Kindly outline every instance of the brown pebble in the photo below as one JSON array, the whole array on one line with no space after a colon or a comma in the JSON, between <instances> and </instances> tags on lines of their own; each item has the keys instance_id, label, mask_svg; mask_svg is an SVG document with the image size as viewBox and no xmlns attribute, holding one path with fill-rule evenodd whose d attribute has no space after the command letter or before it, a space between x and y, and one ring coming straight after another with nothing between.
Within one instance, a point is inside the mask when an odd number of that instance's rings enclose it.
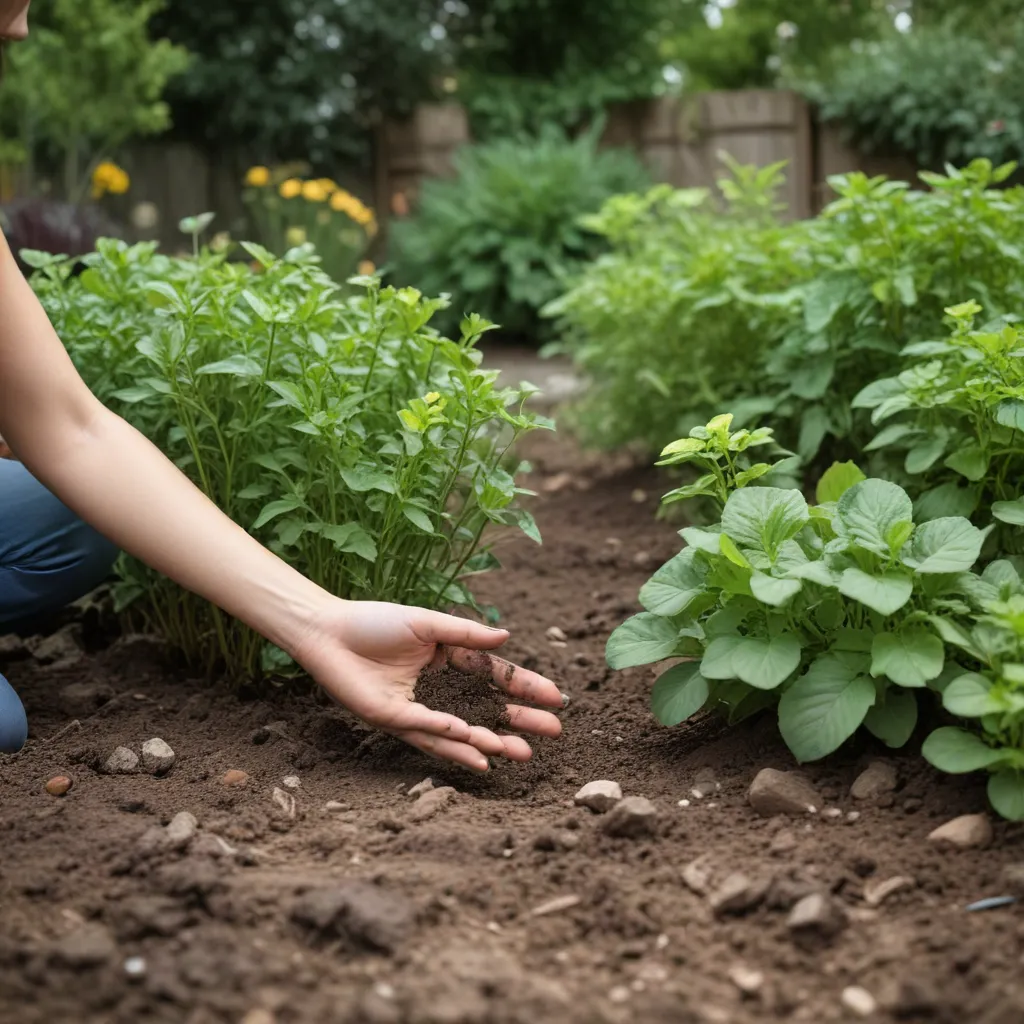
<instances>
[{"instance_id":1,"label":"brown pebble","mask_svg":"<svg viewBox=\"0 0 1024 1024\"><path fill-rule=\"evenodd\" d=\"M236 788L240 788L246 786L249 780L249 775L244 771L237 769L231 769L226 772L222 778L222 784L227 787Z\"/></svg>"},{"instance_id":2,"label":"brown pebble","mask_svg":"<svg viewBox=\"0 0 1024 1024\"><path fill-rule=\"evenodd\" d=\"M54 796L63 796L73 787L73 781L70 777L61 775L53 777L46 783L45 788L48 793Z\"/></svg>"}]
</instances>

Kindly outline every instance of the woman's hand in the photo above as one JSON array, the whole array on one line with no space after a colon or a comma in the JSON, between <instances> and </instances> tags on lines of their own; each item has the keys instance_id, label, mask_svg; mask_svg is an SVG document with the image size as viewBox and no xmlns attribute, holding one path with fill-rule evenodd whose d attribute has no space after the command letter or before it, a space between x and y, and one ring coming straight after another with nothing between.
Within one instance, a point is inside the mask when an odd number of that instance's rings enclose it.
<instances>
[{"instance_id":1,"label":"woman's hand","mask_svg":"<svg viewBox=\"0 0 1024 1024\"><path fill-rule=\"evenodd\" d=\"M484 772L490 756L504 756L517 761L528 761L532 752L527 742L518 736L500 735L445 713L434 711L415 700L415 686L420 672L427 667L440 667L446 663L461 671L486 674L512 697L560 709L567 702L553 682L486 652L499 648L508 638L507 631L490 628L465 619L394 604L335 600L319 615L310 631L291 653L328 693L366 723L396 736L424 752ZM537 736L556 737L561 733L561 721L549 712L533 708L508 705L510 728Z\"/></svg>"},{"instance_id":2,"label":"woman's hand","mask_svg":"<svg viewBox=\"0 0 1024 1024\"><path fill-rule=\"evenodd\" d=\"M8 445L7 445L2 436L0 436L0 459L16 460L16 458Z\"/></svg>"}]
</instances>

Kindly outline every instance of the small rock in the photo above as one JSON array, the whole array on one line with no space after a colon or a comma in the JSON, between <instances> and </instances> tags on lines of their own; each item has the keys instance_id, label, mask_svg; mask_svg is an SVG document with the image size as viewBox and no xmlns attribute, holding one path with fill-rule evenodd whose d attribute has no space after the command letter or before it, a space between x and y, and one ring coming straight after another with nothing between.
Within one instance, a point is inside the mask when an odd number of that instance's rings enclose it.
<instances>
[{"instance_id":1,"label":"small rock","mask_svg":"<svg viewBox=\"0 0 1024 1024\"><path fill-rule=\"evenodd\" d=\"M42 638L33 638L26 643L36 661L42 664L54 664L69 665L83 656L83 652L76 639L78 627L74 625L68 625L50 636Z\"/></svg>"},{"instance_id":2,"label":"small rock","mask_svg":"<svg viewBox=\"0 0 1024 1024\"><path fill-rule=\"evenodd\" d=\"M326 938L337 937L347 939L354 945L391 953L410 932L414 924L413 914L407 902L374 885L363 882L349 882L334 887L312 890L299 897L292 909L292 919Z\"/></svg>"},{"instance_id":3,"label":"small rock","mask_svg":"<svg viewBox=\"0 0 1024 1024\"><path fill-rule=\"evenodd\" d=\"M567 634L559 626L551 626L546 630L545 635L548 640L563 643L568 640Z\"/></svg>"},{"instance_id":4,"label":"small rock","mask_svg":"<svg viewBox=\"0 0 1024 1024\"><path fill-rule=\"evenodd\" d=\"M586 784L575 794L574 801L576 805L586 807L598 813L605 813L613 808L623 797L620 785L614 781L604 780L598 780Z\"/></svg>"},{"instance_id":5,"label":"small rock","mask_svg":"<svg viewBox=\"0 0 1024 1024\"><path fill-rule=\"evenodd\" d=\"M165 844L168 849L175 850L182 850L186 848L196 833L198 825L197 820L190 812L182 811L175 815L165 829Z\"/></svg>"},{"instance_id":6,"label":"small rock","mask_svg":"<svg viewBox=\"0 0 1024 1024\"><path fill-rule=\"evenodd\" d=\"M204 831L198 834L191 847L191 854L199 856L207 856L219 859L234 857L238 851L219 835L211 832Z\"/></svg>"},{"instance_id":7,"label":"small rock","mask_svg":"<svg viewBox=\"0 0 1024 1024\"><path fill-rule=\"evenodd\" d=\"M850 825L855 824L859 820L860 816L860 812L856 811L851 811L846 814L845 823Z\"/></svg>"},{"instance_id":8,"label":"small rock","mask_svg":"<svg viewBox=\"0 0 1024 1024\"><path fill-rule=\"evenodd\" d=\"M0 662L6 662L28 657L30 653L23 639L13 634L0 636Z\"/></svg>"},{"instance_id":9,"label":"small rock","mask_svg":"<svg viewBox=\"0 0 1024 1024\"><path fill-rule=\"evenodd\" d=\"M1003 866L1001 873L1002 882L1008 894L1013 895L1019 898L1024 896L1024 863L1012 863Z\"/></svg>"},{"instance_id":10,"label":"small rock","mask_svg":"<svg viewBox=\"0 0 1024 1024\"><path fill-rule=\"evenodd\" d=\"M818 885L803 878L782 876L773 880L766 896L766 905L771 909L783 911L788 911L807 896L819 891Z\"/></svg>"},{"instance_id":11,"label":"small rock","mask_svg":"<svg viewBox=\"0 0 1024 1024\"><path fill-rule=\"evenodd\" d=\"M51 778L45 785L46 791L51 795L59 797L64 795L73 787L73 780L67 776L61 775Z\"/></svg>"},{"instance_id":12,"label":"small rock","mask_svg":"<svg viewBox=\"0 0 1024 1024\"><path fill-rule=\"evenodd\" d=\"M935 1015L939 1005L939 998L922 981L907 979L890 981L881 997L880 1001L891 1014L900 1019L918 1020L923 1018L928 1019Z\"/></svg>"},{"instance_id":13,"label":"small rock","mask_svg":"<svg viewBox=\"0 0 1024 1024\"><path fill-rule=\"evenodd\" d=\"M576 848L579 844L579 838L574 832L566 830L543 830L535 836L532 843L533 849L543 852L565 852Z\"/></svg>"},{"instance_id":14,"label":"small rock","mask_svg":"<svg viewBox=\"0 0 1024 1024\"><path fill-rule=\"evenodd\" d=\"M641 504L647 501L648 495L646 491L642 489L636 489L631 493L631 498L634 503Z\"/></svg>"},{"instance_id":15,"label":"small rock","mask_svg":"<svg viewBox=\"0 0 1024 1024\"><path fill-rule=\"evenodd\" d=\"M333 813L343 812L351 810L351 805L347 803L334 800L330 800L325 803L324 808L327 811Z\"/></svg>"},{"instance_id":16,"label":"small rock","mask_svg":"<svg viewBox=\"0 0 1024 1024\"><path fill-rule=\"evenodd\" d=\"M78 970L100 966L110 961L115 954L117 948L113 938L106 928L96 924L86 924L56 942L50 952L50 959L59 965Z\"/></svg>"},{"instance_id":17,"label":"small rock","mask_svg":"<svg viewBox=\"0 0 1024 1024\"><path fill-rule=\"evenodd\" d=\"M161 775L167 772L175 763L176 755L172 748L161 738L153 738L146 741L142 747L142 764L144 769L152 775Z\"/></svg>"},{"instance_id":18,"label":"small rock","mask_svg":"<svg viewBox=\"0 0 1024 1024\"><path fill-rule=\"evenodd\" d=\"M725 880L708 898L709 905L717 917L729 914L743 914L757 907L764 899L770 886L770 880L752 880L747 875L738 872L728 876Z\"/></svg>"},{"instance_id":19,"label":"small rock","mask_svg":"<svg viewBox=\"0 0 1024 1024\"><path fill-rule=\"evenodd\" d=\"M110 774L131 773L135 771L139 764L139 757L129 748L119 745L109 756L104 764L104 771Z\"/></svg>"},{"instance_id":20,"label":"small rock","mask_svg":"<svg viewBox=\"0 0 1024 1024\"><path fill-rule=\"evenodd\" d=\"M905 814L909 815L917 813L923 805L923 799L916 797L909 797L903 803L902 808Z\"/></svg>"},{"instance_id":21,"label":"small rock","mask_svg":"<svg viewBox=\"0 0 1024 1024\"><path fill-rule=\"evenodd\" d=\"M291 774L290 776L284 777L282 781L282 785L289 790L298 790L301 786L301 781L299 777Z\"/></svg>"},{"instance_id":22,"label":"small rock","mask_svg":"<svg viewBox=\"0 0 1024 1024\"><path fill-rule=\"evenodd\" d=\"M441 787L432 789L424 793L416 800L411 809L409 815L410 820L414 822L422 822L434 816L452 801L456 794L456 790L452 787Z\"/></svg>"},{"instance_id":23,"label":"small rock","mask_svg":"<svg viewBox=\"0 0 1024 1024\"><path fill-rule=\"evenodd\" d=\"M417 798L430 791L435 788L434 783L432 778L425 778L420 782L409 788L406 795L412 798Z\"/></svg>"},{"instance_id":24,"label":"small rock","mask_svg":"<svg viewBox=\"0 0 1024 1024\"><path fill-rule=\"evenodd\" d=\"M249 775L244 771L237 769L233 769L226 771L221 780L222 785L231 788L241 788L246 786L249 781Z\"/></svg>"},{"instance_id":25,"label":"small rock","mask_svg":"<svg viewBox=\"0 0 1024 1024\"><path fill-rule=\"evenodd\" d=\"M241 1024L277 1024L277 1019L274 1013L267 1009L263 1008L253 1008L247 1012L242 1019Z\"/></svg>"},{"instance_id":26,"label":"small rock","mask_svg":"<svg viewBox=\"0 0 1024 1024\"><path fill-rule=\"evenodd\" d=\"M895 791L898 780L895 767L884 761L873 761L857 778L851 786L850 794L853 799L860 800L874 800L881 796Z\"/></svg>"},{"instance_id":27,"label":"small rock","mask_svg":"<svg viewBox=\"0 0 1024 1024\"><path fill-rule=\"evenodd\" d=\"M134 956L126 959L123 965L124 972L130 979L137 979L145 976L147 969L147 964L144 958L140 956Z\"/></svg>"},{"instance_id":28,"label":"small rock","mask_svg":"<svg viewBox=\"0 0 1024 1024\"><path fill-rule=\"evenodd\" d=\"M60 690L57 699L58 706L70 718L84 719L90 717L115 696L113 688L104 683L80 682L70 684Z\"/></svg>"},{"instance_id":29,"label":"small rock","mask_svg":"<svg viewBox=\"0 0 1024 1024\"><path fill-rule=\"evenodd\" d=\"M643 797L629 797L619 801L602 821L601 828L609 836L623 838L638 838L655 835L658 815L655 805L649 800Z\"/></svg>"},{"instance_id":30,"label":"small rock","mask_svg":"<svg viewBox=\"0 0 1024 1024\"><path fill-rule=\"evenodd\" d=\"M798 840L794 832L788 829L783 829L775 834L772 838L769 847L770 852L781 855L791 852L797 848L798 844Z\"/></svg>"},{"instance_id":31,"label":"small rock","mask_svg":"<svg viewBox=\"0 0 1024 1024\"><path fill-rule=\"evenodd\" d=\"M613 987L609 992L608 997L612 1003L621 1004L628 1002L631 996L629 988L623 985Z\"/></svg>"},{"instance_id":32,"label":"small rock","mask_svg":"<svg viewBox=\"0 0 1024 1024\"><path fill-rule=\"evenodd\" d=\"M841 995L842 1006L851 1013L858 1017L865 1018L872 1016L878 1008L877 1002L870 992L859 986L848 986L843 991Z\"/></svg>"},{"instance_id":33,"label":"small rock","mask_svg":"<svg viewBox=\"0 0 1024 1024\"><path fill-rule=\"evenodd\" d=\"M272 800L276 807L290 820L296 817L297 808L295 796L290 792L288 792L276 786L272 792Z\"/></svg>"},{"instance_id":34,"label":"small rock","mask_svg":"<svg viewBox=\"0 0 1024 1024\"><path fill-rule=\"evenodd\" d=\"M878 907L892 895L904 889L913 888L917 885L915 879L905 876L895 876L882 881L866 884L864 888L864 899L869 907Z\"/></svg>"},{"instance_id":35,"label":"small rock","mask_svg":"<svg viewBox=\"0 0 1024 1024\"><path fill-rule=\"evenodd\" d=\"M712 875L712 869L709 856L704 855L686 865L682 871L682 879L685 885L694 893L701 896L706 895L710 887L710 882Z\"/></svg>"},{"instance_id":36,"label":"small rock","mask_svg":"<svg viewBox=\"0 0 1024 1024\"><path fill-rule=\"evenodd\" d=\"M787 921L787 927L797 938L831 939L847 926L847 916L844 910L831 898L821 893L812 893L799 901L793 908Z\"/></svg>"},{"instance_id":37,"label":"small rock","mask_svg":"<svg viewBox=\"0 0 1024 1024\"><path fill-rule=\"evenodd\" d=\"M652 560L651 555L645 551L638 551L633 557L633 564L638 568L644 569L650 565Z\"/></svg>"},{"instance_id":38,"label":"small rock","mask_svg":"<svg viewBox=\"0 0 1024 1024\"><path fill-rule=\"evenodd\" d=\"M571 486L573 482L573 477L571 473L567 472L560 472L544 480L540 488L546 493L556 493Z\"/></svg>"},{"instance_id":39,"label":"small rock","mask_svg":"<svg viewBox=\"0 0 1024 1024\"><path fill-rule=\"evenodd\" d=\"M929 842L944 848L966 849L987 847L993 841L993 829L987 814L976 814L957 817L932 831L928 837Z\"/></svg>"},{"instance_id":40,"label":"small rock","mask_svg":"<svg viewBox=\"0 0 1024 1024\"><path fill-rule=\"evenodd\" d=\"M578 906L581 902L581 898L576 895L565 895L548 901L536 907L530 912L530 916L537 917L563 912Z\"/></svg>"},{"instance_id":41,"label":"small rock","mask_svg":"<svg viewBox=\"0 0 1024 1024\"><path fill-rule=\"evenodd\" d=\"M762 989L765 979L763 972L751 969L743 965L736 965L729 970L729 978L739 991L746 996L754 996Z\"/></svg>"},{"instance_id":42,"label":"small rock","mask_svg":"<svg viewBox=\"0 0 1024 1024\"><path fill-rule=\"evenodd\" d=\"M759 772L748 791L748 800L757 813L766 817L772 817L779 814L804 815L816 813L817 808L821 806L823 801L813 786L802 777L794 773L767 768Z\"/></svg>"},{"instance_id":43,"label":"small rock","mask_svg":"<svg viewBox=\"0 0 1024 1024\"><path fill-rule=\"evenodd\" d=\"M833 807L823 809L820 816L828 822L837 823L843 818L843 812L841 808Z\"/></svg>"}]
</instances>

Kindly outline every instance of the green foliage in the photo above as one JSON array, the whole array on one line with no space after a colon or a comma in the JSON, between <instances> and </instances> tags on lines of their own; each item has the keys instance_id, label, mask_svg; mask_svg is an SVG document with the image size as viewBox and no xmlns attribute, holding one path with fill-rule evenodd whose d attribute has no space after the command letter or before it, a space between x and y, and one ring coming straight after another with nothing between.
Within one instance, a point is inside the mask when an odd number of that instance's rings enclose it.
<instances>
[{"instance_id":1,"label":"green foliage","mask_svg":"<svg viewBox=\"0 0 1024 1024\"><path fill-rule=\"evenodd\" d=\"M865 421L851 415L851 400L869 383L899 371L905 346L934 339L941 330L950 298L976 295L994 317L1024 309L1024 281L1019 272L1024 234L1024 190L995 188L1014 170L979 160L964 169L926 177L930 191L914 191L905 183L853 174L830 180L839 197L815 220L783 224L773 214L779 168L737 169L723 182L726 197L721 212L704 192L658 187L645 196L614 197L587 225L605 235L613 250L586 269L572 289L548 308L565 334L565 345L595 383L577 416L588 439L609 445L638 440L658 449L666 436L679 436L726 404L741 422L769 415L778 436L808 462L823 457L856 457L871 436Z\"/></svg>"},{"instance_id":2,"label":"green foliage","mask_svg":"<svg viewBox=\"0 0 1024 1024\"><path fill-rule=\"evenodd\" d=\"M602 248L602 239L580 224L580 217L597 210L611 194L640 187L648 178L635 157L627 151L598 151L596 130L571 140L556 130L547 130L536 141L503 140L464 148L456 157L457 176L451 180L430 180L424 185L419 212L411 220L394 225L396 275L433 293L451 292L455 314L469 308L485 308L507 333L534 340L541 328L538 311L564 287L564 279L575 273Z\"/></svg>"},{"instance_id":3,"label":"green foliage","mask_svg":"<svg viewBox=\"0 0 1024 1024\"><path fill-rule=\"evenodd\" d=\"M227 514L312 579L337 595L439 607L476 605L464 579L498 565L482 537L489 526L517 526L539 542L533 518L516 504L521 490L504 464L505 452L519 434L551 423L521 410L533 388L496 389L497 372L482 370L475 342L491 325L475 315L464 320L458 342L445 339L429 323L445 302L427 299L414 289L382 289L374 278L354 278L355 294L347 295L321 271L310 247L297 248L278 259L257 245L245 244L258 270L202 249L195 259L168 259L149 244L133 246L104 239L76 278L69 262L31 252L36 290L77 365L96 394L158 445ZM235 680L280 666L280 653L263 647L260 637L132 561L125 563L119 595L199 666L221 666ZM187 227L197 236L204 226L199 217Z\"/></svg>"},{"instance_id":4,"label":"green foliage","mask_svg":"<svg viewBox=\"0 0 1024 1024\"><path fill-rule=\"evenodd\" d=\"M38 0L32 7L33 28L29 39L8 51L9 66L0 95L0 127L20 140L31 163L44 163L48 153L61 155L65 195L74 202L82 198L93 165L131 137L161 133L170 125L168 105L161 100L166 84L188 66L188 53L164 40L151 42L146 31L149 21L164 5L163 0Z\"/></svg>"}]
</instances>

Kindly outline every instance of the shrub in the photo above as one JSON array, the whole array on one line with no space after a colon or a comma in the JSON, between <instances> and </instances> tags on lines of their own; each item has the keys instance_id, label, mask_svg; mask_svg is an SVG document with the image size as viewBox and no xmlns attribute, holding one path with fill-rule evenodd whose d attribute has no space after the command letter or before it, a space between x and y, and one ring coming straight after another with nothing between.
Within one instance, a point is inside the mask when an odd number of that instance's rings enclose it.
<instances>
[{"instance_id":1,"label":"shrub","mask_svg":"<svg viewBox=\"0 0 1024 1024\"><path fill-rule=\"evenodd\" d=\"M503 458L511 442L523 432L551 423L522 410L530 385L498 390L495 372L480 369L475 343L493 325L473 315L464 320L458 342L445 339L429 323L445 302L427 299L414 289L381 288L376 279L354 279L358 294L347 296L320 269L308 245L277 259L259 246L245 245L255 267L203 250L196 259L172 259L157 253L154 245L101 241L78 278L69 278L72 262L30 253L37 292L83 375L96 394L153 440L227 514L312 579L340 597L397 601L430 607L477 606L464 579L498 566L483 535L490 525L516 525L539 542L535 523L515 502L521 492ZM125 563L119 601L132 606L196 664L241 679L279 667L283 656L255 634L134 562Z\"/></svg>"},{"instance_id":2,"label":"shrub","mask_svg":"<svg viewBox=\"0 0 1024 1024\"><path fill-rule=\"evenodd\" d=\"M648 179L634 155L625 151L598 151L596 128L572 141L556 130L545 131L538 140L505 140L465 148L456 157L456 177L452 180L432 180L425 183L418 215L394 228L396 275L403 281L414 281L429 293L451 292L454 316L469 308L485 308L506 333L534 340L543 329L537 312L561 291L563 279L576 272L601 249L601 239L579 225L580 216L594 212L613 194L638 188Z\"/></svg>"}]
</instances>

